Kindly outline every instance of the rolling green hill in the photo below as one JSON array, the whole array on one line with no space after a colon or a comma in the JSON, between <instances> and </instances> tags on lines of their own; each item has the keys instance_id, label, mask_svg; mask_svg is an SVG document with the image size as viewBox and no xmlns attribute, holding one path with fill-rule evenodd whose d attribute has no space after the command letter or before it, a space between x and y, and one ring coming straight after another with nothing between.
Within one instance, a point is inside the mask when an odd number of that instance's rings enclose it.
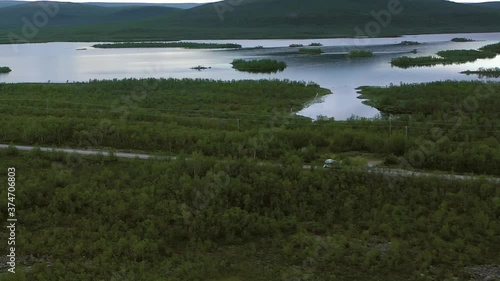
<instances>
[{"instance_id":1,"label":"rolling green hill","mask_svg":"<svg viewBox=\"0 0 500 281\"><path fill-rule=\"evenodd\" d=\"M52 27L41 29L37 37L29 40L38 42L49 41L130 41L153 40L210 39L267 38L292 38L370 36L389 36L407 34L465 32L487 32L500 31L500 10L465 4L460 4L442 0L401 0L401 13L391 15L390 22L385 15L377 22L377 18L381 11L387 10L388 0L245 0L238 5L227 2L203 5L188 9L163 10L131 7L128 9L142 9L128 12L90 5L67 4L73 14L68 12L57 16L51 22ZM0 9L0 27L6 27L5 22L13 16L15 10L25 9L26 5ZM371 32L366 32L367 25L372 26ZM0 42L10 41L0 36ZM98 18L88 23L92 17ZM71 24L64 21L69 20Z\"/></svg>"},{"instance_id":2,"label":"rolling green hill","mask_svg":"<svg viewBox=\"0 0 500 281\"><path fill-rule=\"evenodd\" d=\"M375 20L372 13L387 9L387 0L255 0L248 0L224 13L217 12L213 4L204 5L180 12L172 17L154 20L144 25L152 28L166 24L173 26L182 26L186 29L205 27L231 29L238 27L244 34L256 28L266 29L265 37L279 36L278 30L286 30L288 34L293 34L306 36L307 34L338 35L352 36L357 35L353 28L358 27L363 31L368 23ZM390 23L381 29L380 35L386 35L410 33L469 31L500 31L500 12L484 8L449 2L442 0L401 0L402 13L393 16ZM214 30L214 34L223 34L222 30ZM221 5L219 10L223 10Z\"/></svg>"},{"instance_id":3,"label":"rolling green hill","mask_svg":"<svg viewBox=\"0 0 500 281\"><path fill-rule=\"evenodd\" d=\"M184 9L188 9L201 5L200 3L125 3L119 3L97 2L90 2L89 4L105 7L128 7L149 6L157 6L175 8Z\"/></svg>"},{"instance_id":4,"label":"rolling green hill","mask_svg":"<svg viewBox=\"0 0 500 281\"><path fill-rule=\"evenodd\" d=\"M95 5L71 3L58 3L59 11L53 17L49 15L48 26L73 26L100 23L118 22L142 19L150 17L165 15L178 11L174 8L148 6L128 7L103 7ZM21 27L24 23L22 19L26 18L30 21L36 13L44 12L43 7L50 5L46 2L30 2L7 7L0 8L0 28L12 28Z\"/></svg>"},{"instance_id":5,"label":"rolling green hill","mask_svg":"<svg viewBox=\"0 0 500 281\"><path fill-rule=\"evenodd\" d=\"M482 3L472 3L471 5L482 7L491 8L500 9L500 2L484 2Z\"/></svg>"},{"instance_id":6,"label":"rolling green hill","mask_svg":"<svg viewBox=\"0 0 500 281\"><path fill-rule=\"evenodd\" d=\"M23 3L19 1L0 1L0 8L9 7L9 6L13 6L18 5Z\"/></svg>"}]
</instances>

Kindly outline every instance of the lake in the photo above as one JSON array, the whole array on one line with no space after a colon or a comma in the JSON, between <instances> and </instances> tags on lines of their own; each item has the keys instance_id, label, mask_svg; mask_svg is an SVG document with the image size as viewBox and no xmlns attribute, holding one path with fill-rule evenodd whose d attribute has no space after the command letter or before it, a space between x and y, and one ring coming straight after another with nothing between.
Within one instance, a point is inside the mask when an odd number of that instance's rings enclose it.
<instances>
[{"instance_id":1,"label":"lake","mask_svg":"<svg viewBox=\"0 0 500 281\"><path fill-rule=\"evenodd\" d=\"M325 96L321 102L311 104L298 114L314 118L320 115L333 117L337 120L344 120L352 116L372 118L380 114L377 110L364 104L357 97L356 88L363 85L378 86L387 86L391 84L428 82L440 80L479 80L477 76L460 74L461 70L476 70L480 67L500 67L500 56L467 64L404 69L392 67L389 62L394 57L431 55L441 50L456 49L476 49L482 46L500 41L500 33L482 33L478 34L450 34L414 35L391 38L355 39L350 38L295 40L186 40L191 42L237 43L246 48L261 46L265 49L219 50L196 50L161 48L141 49L95 49L91 47L94 43L54 43L11 45L0 45L0 66L9 66L13 71L8 74L0 74L0 83L39 82L51 82L55 83L81 81L87 81L91 79L138 78L150 77L161 78L204 78L228 80L237 79L284 79L306 81L311 81L331 90L333 94ZM274 74L254 74L235 71L230 64L234 58L252 59L269 58L285 61L289 66L285 71ZM297 48L289 48L289 44L302 44L307 45L313 42L323 43L324 55L305 55L297 53ZM376 53L373 58L351 59L346 54L353 49L368 49ZM476 40L476 42L456 43L449 41L455 37L464 37ZM404 40L424 43L416 46L403 46L397 44ZM199 65L211 67L211 69L201 71L189 69ZM500 81L500 79L482 78L481 80ZM414 49L418 49L418 54L408 53Z\"/></svg>"}]
</instances>

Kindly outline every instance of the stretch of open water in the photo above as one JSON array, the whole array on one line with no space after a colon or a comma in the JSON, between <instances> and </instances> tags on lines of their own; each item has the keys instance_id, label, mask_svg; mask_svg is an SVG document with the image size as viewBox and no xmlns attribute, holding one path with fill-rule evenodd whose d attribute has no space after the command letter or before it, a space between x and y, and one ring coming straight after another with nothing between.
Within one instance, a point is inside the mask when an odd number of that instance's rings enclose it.
<instances>
[{"instance_id":1,"label":"stretch of open water","mask_svg":"<svg viewBox=\"0 0 500 281\"><path fill-rule=\"evenodd\" d=\"M341 38L335 39L284 40L197 40L191 42L236 43L241 44L245 49L263 45L264 49L220 50L194 50L170 48L116 49L95 49L91 47L94 43L53 43L10 45L0 45L0 66L9 66L13 71L8 74L0 74L0 83L43 82L52 82L57 83L100 79L143 78L147 77L164 78L204 78L228 80L239 79L284 79L304 81L311 81L331 90L333 94L324 97L322 102L315 103L303 109L299 114L314 118L321 115L341 120L354 116L371 118L380 114L377 110L362 103L355 89L360 86L388 86L392 84L428 82L442 80L500 80L496 79L479 78L474 75L469 76L459 73L466 70L476 70L481 67L489 68L500 67L500 55L493 59L486 59L466 64L403 69L391 67L390 62L392 58L402 56L418 56L431 55L441 50L458 49L476 49L482 46L500 41L500 33L478 33L476 34L451 34L413 35L394 38L354 39ZM289 67L282 72L271 74L253 74L234 70L230 64L236 58L251 59L271 58L285 61ZM289 48L289 44L302 44L307 45L313 42L322 43L325 53L321 55L308 55L298 54L297 48ZM366 49L374 52L375 56L371 58L351 59L346 55L351 49ZM449 41L455 37L463 37L478 40L474 42L456 43ZM397 44L404 40L423 43L416 46L403 46ZM189 69L201 65L212 68L201 71ZM414 49L418 49L418 54L409 53Z\"/></svg>"}]
</instances>

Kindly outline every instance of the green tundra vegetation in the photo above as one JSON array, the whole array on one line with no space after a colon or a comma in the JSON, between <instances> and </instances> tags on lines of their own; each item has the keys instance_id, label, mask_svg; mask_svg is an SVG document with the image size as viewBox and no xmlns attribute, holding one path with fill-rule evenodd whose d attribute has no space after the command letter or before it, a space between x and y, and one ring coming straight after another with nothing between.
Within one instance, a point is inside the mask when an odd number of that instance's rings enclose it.
<instances>
[{"instance_id":1,"label":"green tundra vegetation","mask_svg":"<svg viewBox=\"0 0 500 281\"><path fill-rule=\"evenodd\" d=\"M500 168L500 126L500 113L498 109L500 105L500 83L464 82L432 82L434 83L404 85L385 88L371 87L362 87L360 98L367 99L365 103L375 107L385 114L390 116L392 122L415 123L421 125L409 125L406 129L422 126L423 122L427 122L427 133L417 136L409 146L406 155L409 160L413 157L418 158L416 166L433 169L443 169L453 171L464 171L469 170L474 173L499 174ZM482 166L476 170L473 165Z\"/></svg>"},{"instance_id":2,"label":"green tundra vegetation","mask_svg":"<svg viewBox=\"0 0 500 281\"><path fill-rule=\"evenodd\" d=\"M499 43L487 45L483 47L480 48L480 50L488 52L493 52L499 54L500 54L500 41Z\"/></svg>"},{"instance_id":3,"label":"green tundra vegetation","mask_svg":"<svg viewBox=\"0 0 500 281\"><path fill-rule=\"evenodd\" d=\"M473 62L479 59L493 58L497 56L498 52L496 52L494 47L485 46L483 50L453 50L439 51L436 56L414 57L409 57L405 56L391 59L391 65L402 68L417 67L427 66L455 64L461 64L469 62Z\"/></svg>"},{"instance_id":4,"label":"green tundra vegetation","mask_svg":"<svg viewBox=\"0 0 500 281\"><path fill-rule=\"evenodd\" d=\"M12 70L8 67L0 67L0 73L10 73Z\"/></svg>"},{"instance_id":5,"label":"green tundra vegetation","mask_svg":"<svg viewBox=\"0 0 500 281\"><path fill-rule=\"evenodd\" d=\"M11 143L46 146L144 151L159 155L198 154L202 155L239 158L248 157L265 161L275 161L290 153L305 163L320 161L320 156L354 151L398 157L405 168L432 169L451 172L500 175L499 132L499 83L448 82L367 89L362 92L368 103L380 109L385 114L372 120L353 118L340 122L322 118L315 122L293 114L315 98L330 92L314 84L284 81L235 81L229 82L205 80L145 79L123 80L68 84L0 84L0 143ZM477 101L478 109L457 109L479 92L486 91ZM436 138L436 130L441 131L444 140L428 147L424 145ZM415 161L415 155L426 155L422 161ZM459 126L455 117L464 115Z\"/></svg>"},{"instance_id":6,"label":"green tundra vegetation","mask_svg":"<svg viewBox=\"0 0 500 281\"><path fill-rule=\"evenodd\" d=\"M274 60L269 59L255 60L250 60L236 59L231 63L234 66L232 67L240 71L243 71L255 73L274 73L279 71L283 71L287 66L285 62Z\"/></svg>"},{"instance_id":7,"label":"green tundra vegetation","mask_svg":"<svg viewBox=\"0 0 500 281\"><path fill-rule=\"evenodd\" d=\"M498 263L500 189L498 183L486 180L454 180L430 177L407 177L374 173L348 166L338 169L303 168L303 164L317 159L319 154L358 151L387 155L397 163L423 169L496 174L500 172L500 111L500 83L466 82L444 82L394 86L386 88L363 87L361 96L384 113L374 120L354 118L340 122L323 118L315 122L293 114L314 98L330 92L313 83L270 80L254 81L217 81L198 79L127 79L63 84L0 84L0 142L45 146L145 151L159 156L178 155L176 160L119 159L114 156L83 156L51 152L20 152L12 148L0 150L0 171L16 166L17 176L16 206L22 222L18 225L17 280L149 280L228 280L251 281L286 280L406 280L470 280L472 267ZM0 281L13 280L10 274L0 274ZM1 219L7 219L7 208L0 208ZM2 231L0 239L6 241L8 232ZM7 197L7 189L0 189L0 196Z\"/></svg>"},{"instance_id":8,"label":"green tundra vegetation","mask_svg":"<svg viewBox=\"0 0 500 281\"><path fill-rule=\"evenodd\" d=\"M373 57L373 52L368 50L351 50L348 55L351 58L364 58Z\"/></svg>"},{"instance_id":9,"label":"green tundra vegetation","mask_svg":"<svg viewBox=\"0 0 500 281\"><path fill-rule=\"evenodd\" d=\"M480 78L485 77L489 77L496 78L500 77L500 68L498 67L494 67L496 68L479 68L479 69L475 71L471 71L469 70L461 72L463 74L471 75L472 74L477 74Z\"/></svg>"},{"instance_id":10,"label":"green tundra vegetation","mask_svg":"<svg viewBox=\"0 0 500 281\"><path fill-rule=\"evenodd\" d=\"M0 280L72 280L76 281L97 280L146 281L222 280L255 281L282 280L359 280L363 281L390 280L471 280L470 267L500 263L498 252L500 224L498 209L500 198L498 186L486 181L449 180L424 177L401 178L352 170L303 170L301 161L290 155L282 156L281 165L265 166L250 158L217 158L198 155L169 161L122 160L111 157L90 157L35 151L23 153L10 149L0 151L0 171L16 166L16 205L21 222L17 229L17 274L0 273ZM0 208L1 219L7 220L7 208ZM0 240L7 241L7 231L1 231ZM0 189L0 196L7 198L7 188Z\"/></svg>"},{"instance_id":11,"label":"green tundra vegetation","mask_svg":"<svg viewBox=\"0 0 500 281\"><path fill-rule=\"evenodd\" d=\"M306 54L316 55L321 54L323 53L322 49L318 48L300 48L299 51L299 53Z\"/></svg>"},{"instance_id":12,"label":"green tundra vegetation","mask_svg":"<svg viewBox=\"0 0 500 281\"><path fill-rule=\"evenodd\" d=\"M473 42L476 40L465 38L454 38L450 40L453 42Z\"/></svg>"},{"instance_id":13,"label":"green tundra vegetation","mask_svg":"<svg viewBox=\"0 0 500 281\"><path fill-rule=\"evenodd\" d=\"M130 42L126 43L101 44L92 45L95 48L175 48L198 49L239 49L243 47L239 44L229 43L220 44L218 43L205 43L183 42L156 42L158 43L150 42Z\"/></svg>"}]
</instances>

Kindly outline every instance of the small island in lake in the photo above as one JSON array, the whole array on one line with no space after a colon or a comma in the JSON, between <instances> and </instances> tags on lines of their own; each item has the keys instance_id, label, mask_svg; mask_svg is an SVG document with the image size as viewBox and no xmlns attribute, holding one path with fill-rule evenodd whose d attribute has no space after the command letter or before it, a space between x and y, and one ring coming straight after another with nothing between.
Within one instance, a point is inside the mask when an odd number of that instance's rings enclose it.
<instances>
[{"instance_id":1,"label":"small island in lake","mask_svg":"<svg viewBox=\"0 0 500 281\"><path fill-rule=\"evenodd\" d=\"M241 59L236 59L231 63L234 69L241 71L244 71L254 73L274 73L279 71L283 71L288 65L284 62L269 59L255 60L251 60L249 61Z\"/></svg>"},{"instance_id":2,"label":"small island in lake","mask_svg":"<svg viewBox=\"0 0 500 281\"><path fill-rule=\"evenodd\" d=\"M450 40L453 42L473 42L476 40L465 38L454 38Z\"/></svg>"},{"instance_id":3,"label":"small island in lake","mask_svg":"<svg viewBox=\"0 0 500 281\"><path fill-rule=\"evenodd\" d=\"M500 76L500 67L496 67L494 68L479 68L478 70L474 71L466 70L468 71L459 72L462 74L471 75L475 74L479 76L480 78L484 77L493 78L499 78Z\"/></svg>"},{"instance_id":4,"label":"small island in lake","mask_svg":"<svg viewBox=\"0 0 500 281\"><path fill-rule=\"evenodd\" d=\"M401 41L403 42L399 43L399 45L407 46L418 45L422 44L416 41Z\"/></svg>"},{"instance_id":5,"label":"small island in lake","mask_svg":"<svg viewBox=\"0 0 500 281\"><path fill-rule=\"evenodd\" d=\"M439 51L436 56L414 57L409 57L405 56L391 59L391 65L402 68L440 65L459 64L470 62L473 62L479 59L490 59L496 57L500 52L500 43L495 44L487 45L477 50L453 50Z\"/></svg>"},{"instance_id":6,"label":"small island in lake","mask_svg":"<svg viewBox=\"0 0 500 281\"><path fill-rule=\"evenodd\" d=\"M200 66L192 67L191 69L200 71L202 70L211 69L211 67L207 67L199 65Z\"/></svg>"},{"instance_id":7,"label":"small island in lake","mask_svg":"<svg viewBox=\"0 0 500 281\"><path fill-rule=\"evenodd\" d=\"M373 57L373 52L368 50L351 50L348 55L351 58L364 58Z\"/></svg>"},{"instance_id":8,"label":"small island in lake","mask_svg":"<svg viewBox=\"0 0 500 281\"><path fill-rule=\"evenodd\" d=\"M8 67L0 67L0 74L10 73L12 70Z\"/></svg>"}]
</instances>

